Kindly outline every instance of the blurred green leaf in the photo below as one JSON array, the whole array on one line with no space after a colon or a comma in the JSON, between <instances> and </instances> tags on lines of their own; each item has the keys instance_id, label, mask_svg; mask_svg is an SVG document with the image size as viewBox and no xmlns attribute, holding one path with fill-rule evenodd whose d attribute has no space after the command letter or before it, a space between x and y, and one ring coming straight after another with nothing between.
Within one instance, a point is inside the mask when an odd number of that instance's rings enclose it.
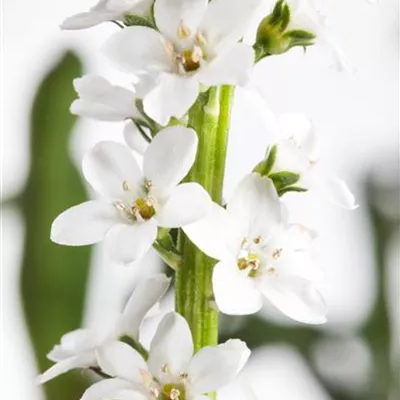
<instances>
[{"instance_id":1,"label":"blurred green leaf","mask_svg":"<svg viewBox=\"0 0 400 400\"><path fill-rule=\"evenodd\" d=\"M59 340L61 335L80 326L83 313L86 283L88 275L90 259L90 247L72 248L55 245L50 240L50 226L55 217L66 208L86 200L85 188L79 175L69 156L69 141L76 118L69 113L69 107L75 96L71 80L81 75L82 67L78 58L69 51L45 78L39 88L33 105L31 117L31 165L28 183L22 195L20 202L26 225L26 232L21 281L23 300L27 323L36 354L39 368L42 372L52 364L46 358L46 354ZM85 387L83 378L76 372L61 377L45 385L48 400L69 400L79 398Z\"/></svg>"}]
</instances>

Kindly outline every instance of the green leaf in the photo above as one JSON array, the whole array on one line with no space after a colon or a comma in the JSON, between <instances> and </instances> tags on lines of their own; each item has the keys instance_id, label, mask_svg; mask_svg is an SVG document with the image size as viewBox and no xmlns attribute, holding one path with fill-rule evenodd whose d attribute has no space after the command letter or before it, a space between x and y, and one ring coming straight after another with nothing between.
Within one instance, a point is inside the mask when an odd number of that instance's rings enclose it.
<instances>
[{"instance_id":1,"label":"green leaf","mask_svg":"<svg viewBox=\"0 0 400 400\"><path fill-rule=\"evenodd\" d=\"M146 18L142 17L138 15L130 14L129 14L125 16L124 23L127 26L142 26L151 28L155 29L156 27L153 23L153 22Z\"/></svg>"},{"instance_id":2,"label":"green leaf","mask_svg":"<svg viewBox=\"0 0 400 400\"><path fill-rule=\"evenodd\" d=\"M281 171L279 172L270 174L269 177L274 183L275 186L278 192L284 189L297 183L300 179L300 174L288 171Z\"/></svg>"},{"instance_id":3,"label":"green leaf","mask_svg":"<svg viewBox=\"0 0 400 400\"><path fill-rule=\"evenodd\" d=\"M36 355L40 372L46 369L53 363L46 359L46 355L65 332L80 328L84 309L85 291L88 276L91 250L89 247L74 248L56 245L50 241L50 226L55 217L67 208L87 200L85 188L69 154L69 144L76 117L69 114L69 107L75 96L72 80L82 74L82 67L78 58L69 51L45 78L38 89L31 112L30 151L31 166L27 185L21 196L20 202L26 226L26 232L21 281L22 297L27 324ZM87 384L79 371L67 374L48 383L44 386L48 400L69 400L79 398Z\"/></svg>"}]
</instances>

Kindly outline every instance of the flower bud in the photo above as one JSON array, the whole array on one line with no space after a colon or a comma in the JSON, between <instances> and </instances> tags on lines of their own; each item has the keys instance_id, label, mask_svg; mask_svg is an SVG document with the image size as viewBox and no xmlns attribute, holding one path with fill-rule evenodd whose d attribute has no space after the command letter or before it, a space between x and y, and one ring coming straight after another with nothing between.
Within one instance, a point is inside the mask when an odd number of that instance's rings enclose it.
<instances>
[{"instance_id":1,"label":"flower bud","mask_svg":"<svg viewBox=\"0 0 400 400\"><path fill-rule=\"evenodd\" d=\"M257 31L256 42L254 46L256 54L256 60L259 61L265 57L284 53L296 46L306 47L315 44L315 34L301 29L291 29L291 23L292 15L289 5L283 0L278 0L274 7L272 13L263 19L260 24Z\"/></svg>"}]
</instances>

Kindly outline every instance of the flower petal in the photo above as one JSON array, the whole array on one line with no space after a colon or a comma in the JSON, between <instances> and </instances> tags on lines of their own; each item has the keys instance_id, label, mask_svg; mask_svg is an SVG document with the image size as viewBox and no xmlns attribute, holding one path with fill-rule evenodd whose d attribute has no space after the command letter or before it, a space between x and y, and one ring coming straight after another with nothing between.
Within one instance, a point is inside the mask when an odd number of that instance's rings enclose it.
<instances>
[{"instance_id":1,"label":"flower petal","mask_svg":"<svg viewBox=\"0 0 400 400\"><path fill-rule=\"evenodd\" d=\"M105 239L106 246L112 260L127 265L139 260L150 248L154 242L157 236L157 225L156 220L152 219L144 222L129 224L120 224L112 229L107 235Z\"/></svg>"},{"instance_id":2,"label":"flower petal","mask_svg":"<svg viewBox=\"0 0 400 400\"><path fill-rule=\"evenodd\" d=\"M154 16L159 30L172 41L182 40L186 38L179 38L179 30L181 26L188 28L190 33L188 38L197 32L198 26L202 19L208 4L208 0L156 0L154 7Z\"/></svg>"},{"instance_id":3,"label":"flower petal","mask_svg":"<svg viewBox=\"0 0 400 400\"><path fill-rule=\"evenodd\" d=\"M166 73L161 74L157 83L154 87L144 98L143 103L145 113L161 125L167 125L171 117L182 118L197 99L199 92L199 84L197 80L192 77L182 76Z\"/></svg>"},{"instance_id":4,"label":"flower petal","mask_svg":"<svg viewBox=\"0 0 400 400\"><path fill-rule=\"evenodd\" d=\"M282 205L272 181L266 177L261 177L258 173L253 173L248 175L241 181L236 190L232 199L228 204L227 209L230 216L236 223L243 234L243 238L250 236L254 237L258 236L267 237L274 228L282 223L283 216L282 209Z\"/></svg>"},{"instance_id":5,"label":"flower petal","mask_svg":"<svg viewBox=\"0 0 400 400\"><path fill-rule=\"evenodd\" d=\"M220 260L229 257L231 253L237 250L235 244L239 244L242 239L237 233L234 225L231 220L227 211L216 203L212 203L209 212L206 217L199 221L189 225L185 225L183 229L185 233L194 244L207 255L215 259Z\"/></svg>"},{"instance_id":6,"label":"flower petal","mask_svg":"<svg viewBox=\"0 0 400 400\"><path fill-rule=\"evenodd\" d=\"M166 365L172 375L177 375L186 370L188 364L193 354L193 343L190 329L185 319L177 313L168 313L162 320L159 325L151 344L148 362L150 372L156 377L162 377L164 368Z\"/></svg>"},{"instance_id":7,"label":"flower petal","mask_svg":"<svg viewBox=\"0 0 400 400\"><path fill-rule=\"evenodd\" d=\"M253 284L252 280L248 277L246 272L239 270L234 259L227 261L221 261L215 266L213 274L213 286L216 303L221 312L230 315L247 315L255 313L261 309L262 305L262 297L260 293Z\"/></svg>"},{"instance_id":8,"label":"flower petal","mask_svg":"<svg viewBox=\"0 0 400 400\"><path fill-rule=\"evenodd\" d=\"M42 374L38 376L37 380L38 384L43 384L53 379L58 376L63 374L73 369L80 368L87 368L92 366L96 366L97 363L93 352L89 352L81 355L69 358L63 361L59 362L55 364Z\"/></svg>"},{"instance_id":9,"label":"flower petal","mask_svg":"<svg viewBox=\"0 0 400 400\"><path fill-rule=\"evenodd\" d=\"M99 201L89 201L68 209L58 216L54 221L51 228L51 240L56 243L64 245L75 246L87 245L97 243L103 240L108 231L120 221L118 213L115 207L107 202Z\"/></svg>"},{"instance_id":10,"label":"flower petal","mask_svg":"<svg viewBox=\"0 0 400 400\"><path fill-rule=\"evenodd\" d=\"M208 214L211 206L211 198L205 189L197 183L192 182L178 185L171 191L166 203L162 206L157 214L157 219L159 226L169 228L176 228L184 226L200 220Z\"/></svg>"},{"instance_id":11,"label":"flower petal","mask_svg":"<svg viewBox=\"0 0 400 400\"><path fill-rule=\"evenodd\" d=\"M213 0L209 4L205 15L199 29L205 36L211 47L220 49L229 47L240 40L244 35L255 11L260 4L262 0Z\"/></svg>"},{"instance_id":12,"label":"flower petal","mask_svg":"<svg viewBox=\"0 0 400 400\"><path fill-rule=\"evenodd\" d=\"M137 187L142 178L140 169L129 148L121 144L113 142L103 141L94 146L85 156L82 166L84 175L86 179L97 192L106 197L123 201L132 202L138 189Z\"/></svg>"},{"instance_id":13,"label":"flower petal","mask_svg":"<svg viewBox=\"0 0 400 400\"><path fill-rule=\"evenodd\" d=\"M139 333L139 328L145 316L154 305L161 299L168 289L171 280L164 274L160 274L149 277L138 284L127 303L119 320L117 330L118 335L128 335L137 341Z\"/></svg>"},{"instance_id":14,"label":"flower petal","mask_svg":"<svg viewBox=\"0 0 400 400\"><path fill-rule=\"evenodd\" d=\"M97 400L105 398L114 397L117 392L124 389L130 389L133 385L128 381L116 378L112 379L108 379L102 380L94 384L87 389L83 395L80 400Z\"/></svg>"},{"instance_id":15,"label":"flower petal","mask_svg":"<svg viewBox=\"0 0 400 400\"><path fill-rule=\"evenodd\" d=\"M283 313L294 320L305 323L318 325L327 322L327 313L326 306L322 296L311 281L299 277L291 276L280 276L273 279L269 279L263 284L261 288L265 297L279 309Z\"/></svg>"},{"instance_id":16,"label":"flower petal","mask_svg":"<svg viewBox=\"0 0 400 400\"><path fill-rule=\"evenodd\" d=\"M205 393L214 391L224 386L233 380L243 367L250 355L250 351L245 343L239 340L230 340L225 343L215 347L206 347L200 350L192 359L187 370L191 384L190 389L195 394Z\"/></svg>"},{"instance_id":17,"label":"flower petal","mask_svg":"<svg viewBox=\"0 0 400 400\"><path fill-rule=\"evenodd\" d=\"M142 155L144 154L148 147L149 143L143 136L140 132L138 128L133 121L129 121L125 126L123 133L125 141L130 148L138 153Z\"/></svg>"},{"instance_id":18,"label":"flower petal","mask_svg":"<svg viewBox=\"0 0 400 400\"><path fill-rule=\"evenodd\" d=\"M178 184L187 174L195 161L198 139L194 130L180 126L174 126L162 130L158 133L149 146L144 157L143 164L143 168L144 176L151 181L155 190L168 192Z\"/></svg>"},{"instance_id":19,"label":"flower petal","mask_svg":"<svg viewBox=\"0 0 400 400\"><path fill-rule=\"evenodd\" d=\"M173 59L168 51L165 40L159 32L151 28L139 26L132 26L121 30L108 39L103 48L105 55L123 71L129 73L139 73L167 71L171 71L173 67Z\"/></svg>"},{"instance_id":20,"label":"flower petal","mask_svg":"<svg viewBox=\"0 0 400 400\"><path fill-rule=\"evenodd\" d=\"M254 63L254 51L252 47L243 43L239 43L227 51L220 54L200 71L197 76L197 79L202 83L208 86L215 86L223 84L244 86L248 82Z\"/></svg>"},{"instance_id":21,"label":"flower petal","mask_svg":"<svg viewBox=\"0 0 400 400\"><path fill-rule=\"evenodd\" d=\"M97 25L103 22L120 19L120 13L115 11L111 11L104 8L103 10L98 9L98 10L93 9L88 12L79 13L75 15L69 17L64 20L60 27L65 30L75 30L86 29Z\"/></svg>"},{"instance_id":22,"label":"flower petal","mask_svg":"<svg viewBox=\"0 0 400 400\"><path fill-rule=\"evenodd\" d=\"M136 108L135 101L135 96L133 92L120 86L112 86L105 78L94 75L87 75L74 80L74 87L81 99L74 101L70 109L73 114L104 121L121 121L130 118L140 118L140 114Z\"/></svg>"},{"instance_id":23,"label":"flower petal","mask_svg":"<svg viewBox=\"0 0 400 400\"><path fill-rule=\"evenodd\" d=\"M323 191L332 203L345 209L352 210L357 209L358 205L356 204L354 195L353 195L344 181L338 178L333 176L334 177L327 177L321 182Z\"/></svg>"},{"instance_id":24,"label":"flower petal","mask_svg":"<svg viewBox=\"0 0 400 400\"><path fill-rule=\"evenodd\" d=\"M116 341L112 341L97 349L96 356L98 363L103 372L113 377L125 379L133 383L140 384L142 383L143 379L141 371L147 371L147 366L145 361L139 353L126 343Z\"/></svg>"}]
</instances>

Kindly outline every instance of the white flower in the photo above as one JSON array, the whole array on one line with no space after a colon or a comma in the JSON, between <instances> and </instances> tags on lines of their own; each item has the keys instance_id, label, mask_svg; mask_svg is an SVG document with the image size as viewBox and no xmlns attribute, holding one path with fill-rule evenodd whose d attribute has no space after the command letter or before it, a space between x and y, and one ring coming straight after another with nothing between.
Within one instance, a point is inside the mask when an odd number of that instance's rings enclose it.
<instances>
[{"instance_id":1,"label":"white flower","mask_svg":"<svg viewBox=\"0 0 400 400\"><path fill-rule=\"evenodd\" d=\"M100 0L97 5L93 7L87 12L80 13L67 18L61 25L61 28L67 30L73 30L90 28L103 22L118 20L124 20L126 15L133 14L143 16L147 15L154 0Z\"/></svg>"},{"instance_id":2,"label":"white flower","mask_svg":"<svg viewBox=\"0 0 400 400\"><path fill-rule=\"evenodd\" d=\"M239 315L256 313L262 307L262 295L266 298L286 315L297 321L314 324L320 324L326 322L326 311L324 302L313 282L319 275L319 271L308 251L314 234L301 225L288 225L286 212L281 203L271 180L254 173L244 178L238 187L226 210L215 204L209 215L203 220L184 228L187 235L203 252L219 261L215 267L213 275L213 284L215 299L220 310L226 314Z\"/></svg>"},{"instance_id":3,"label":"white flower","mask_svg":"<svg viewBox=\"0 0 400 400\"><path fill-rule=\"evenodd\" d=\"M180 126L175 126L160 131L148 147L144 155L142 172L131 152L126 146L112 142L100 142L84 157L83 170L84 175L95 191L102 195L105 199L89 201L69 209L56 218L51 228L51 239L56 243L74 246L93 244L104 240L113 260L126 264L134 262L146 253L157 237L157 227L176 228L196 221L207 215L211 202L208 193L197 183L179 183L187 174L195 160L198 139L196 133L191 129Z\"/></svg>"},{"instance_id":4,"label":"white flower","mask_svg":"<svg viewBox=\"0 0 400 400\"><path fill-rule=\"evenodd\" d=\"M286 0L290 7L291 13L291 21L287 29L287 31L298 29L305 30L316 35L316 43L327 46L334 58L336 67L340 70L352 71L352 66L342 50L333 37L331 33L327 22L327 18L323 15L318 6L318 1L314 0Z\"/></svg>"},{"instance_id":5,"label":"white flower","mask_svg":"<svg viewBox=\"0 0 400 400\"><path fill-rule=\"evenodd\" d=\"M274 167L271 172L288 171L299 173L301 177L300 181L295 185L311 190L318 190L324 194L333 203L343 208L352 210L358 207L355 202L355 198L348 188L344 181L334 176L329 176L324 172L320 161L319 138L315 129L311 121L305 116L301 114L283 114L278 118L276 131L278 136L277 149L277 156Z\"/></svg>"},{"instance_id":6,"label":"white flower","mask_svg":"<svg viewBox=\"0 0 400 400\"><path fill-rule=\"evenodd\" d=\"M74 86L79 98L72 103L70 110L73 114L84 117L102 121L126 121L124 132L124 138L129 147L143 155L148 146L148 142L144 135L150 140L150 136L148 132L140 133L137 123L142 125L146 123L143 116L136 107L136 96L134 92L120 86L112 86L105 78L94 75L86 75L74 80ZM144 127L139 129L145 129Z\"/></svg>"},{"instance_id":7,"label":"white flower","mask_svg":"<svg viewBox=\"0 0 400 400\"><path fill-rule=\"evenodd\" d=\"M164 126L171 117L181 118L195 101L199 93L200 84L211 86L224 84L245 85L254 62L254 52L251 46L238 42L244 34L253 13L261 0L214 0L210 2L206 0L156 0L154 8L155 21L160 32L150 28L137 26L126 28L117 33L106 43L105 52L121 69L136 76L143 74L152 78L151 90L144 96L144 110L152 118Z\"/></svg>"},{"instance_id":8,"label":"white flower","mask_svg":"<svg viewBox=\"0 0 400 400\"><path fill-rule=\"evenodd\" d=\"M42 384L64 373L76 368L93 368L98 367L96 353L102 346L126 336L138 342L139 338L139 328L144 318L151 308L158 302L168 289L170 281L165 275L159 274L148 278L142 281L135 289L125 307L123 311L118 318L115 325L106 332L101 332L89 329L79 329L66 334L61 339L61 343L55 346L47 357L56 364L38 377L38 383Z\"/></svg>"},{"instance_id":9,"label":"white flower","mask_svg":"<svg viewBox=\"0 0 400 400\"><path fill-rule=\"evenodd\" d=\"M245 343L239 340L230 340L225 343L215 347L205 347L193 356L193 342L189 326L183 317L176 313L169 313L162 320L152 341L147 363L139 353L125 343L115 342L103 347L97 351L97 358L101 370L113 378L107 379L93 385L86 391L81 400L98 400L106 398L141 400L155 400L159 399L178 400L205 400L209 398L205 394L216 390L232 381L247 362L250 352Z\"/></svg>"}]
</instances>

